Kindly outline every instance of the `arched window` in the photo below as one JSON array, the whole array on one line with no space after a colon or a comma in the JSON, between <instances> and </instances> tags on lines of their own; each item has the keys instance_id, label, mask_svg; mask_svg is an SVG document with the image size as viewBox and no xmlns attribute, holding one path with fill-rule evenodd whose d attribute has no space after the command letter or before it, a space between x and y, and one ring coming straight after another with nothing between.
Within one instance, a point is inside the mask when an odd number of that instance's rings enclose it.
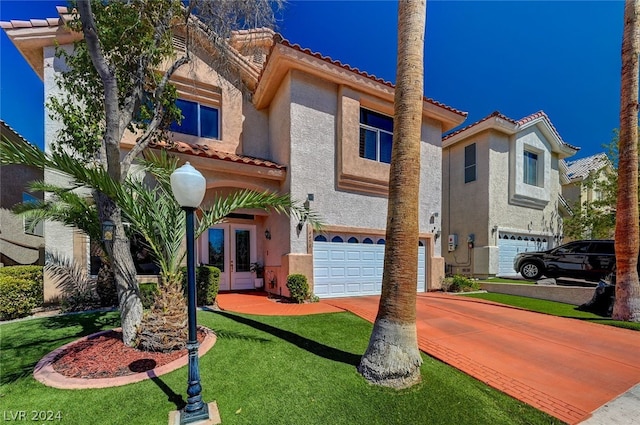
<instances>
[{"instance_id":1,"label":"arched window","mask_svg":"<svg viewBox=\"0 0 640 425\"><path fill-rule=\"evenodd\" d=\"M343 237L338 236L334 236L331 240L331 242L344 242L342 238Z\"/></svg>"},{"instance_id":2,"label":"arched window","mask_svg":"<svg viewBox=\"0 0 640 425\"><path fill-rule=\"evenodd\" d=\"M367 237L367 238L364 239L362 243L367 244L373 244L373 243L372 239Z\"/></svg>"},{"instance_id":3,"label":"arched window","mask_svg":"<svg viewBox=\"0 0 640 425\"><path fill-rule=\"evenodd\" d=\"M325 236L321 235L317 235L314 239L314 241L323 242L327 242L327 238Z\"/></svg>"},{"instance_id":4,"label":"arched window","mask_svg":"<svg viewBox=\"0 0 640 425\"><path fill-rule=\"evenodd\" d=\"M387 242L383 239L379 239L377 242L377 244L381 245L385 245L385 242Z\"/></svg>"},{"instance_id":5,"label":"arched window","mask_svg":"<svg viewBox=\"0 0 640 425\"><path fill-rule=\"evenodd\" d=\"M358 239L354 237L350 237L347 242L350 243L359 243Z\"/></svg>"},{"instance_id":6,"label":"arched window","mask_svg":"<svg viewBox=\"0 0 640 425\"><path fill-rule=\"evenodd\" d=\"M418 246L421 247L425 246L423 245L425 244L421 241L420 240Z\"/></svg>"}]
</instances>

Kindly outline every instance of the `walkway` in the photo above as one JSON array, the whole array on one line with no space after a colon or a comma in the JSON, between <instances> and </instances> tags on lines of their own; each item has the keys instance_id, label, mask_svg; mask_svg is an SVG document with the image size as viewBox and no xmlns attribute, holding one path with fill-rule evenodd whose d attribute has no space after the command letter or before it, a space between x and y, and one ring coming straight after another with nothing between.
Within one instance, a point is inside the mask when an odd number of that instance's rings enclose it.
<instances>
[{"instance_id":1,"label":"walkway","mask_svg":"<svg viewBox=\"0 0 640 425\"><path fill-rule=\"evenodd\" d=\"M596 410L640 382L640 364L637 359L640 348L640 332L632 331L536 313L474 299L438 294L423 294L417 298L417 322L419 346L421 350L506 393L570 424L577 424L586 419ZM325 299L316 304L298 305L295 314L308 314L317 313L324 308L344 309L373 322L377 311L379 296ZM254 309L250 312L247 304L238 305L245 313L286 315L290 304L280 304L258 296L250 298ZM220 294L217 299L222 309L241 312L234 305L244 294Z\"/></svg>"}]
</instances>

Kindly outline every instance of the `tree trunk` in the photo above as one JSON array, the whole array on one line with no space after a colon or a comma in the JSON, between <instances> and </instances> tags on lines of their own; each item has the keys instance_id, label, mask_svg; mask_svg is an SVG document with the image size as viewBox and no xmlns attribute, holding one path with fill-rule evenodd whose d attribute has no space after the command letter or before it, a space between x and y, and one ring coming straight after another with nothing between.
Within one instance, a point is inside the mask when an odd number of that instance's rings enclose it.
<instances>
[{"instance_id":1,"label":"tree trunk","mask_svg":"<svg viewBox=\"0 0 640 425\"><path fill-rule=\"evenodd\" d=\"M638 79L639 69L638 57L640 53L640 33L638 17L640 13L640 0L627 0L625 3L622 54L619 150L618 189L615 238L616 266L616 298L612 318L618 320L640 322L640 286L637 268L639 246L638 173L638 97L639 83Z\"/></svg>"},{"instance_id":2,"label":"tree trunk","mask_svg":"<svg viewBox=\"0 0 640 425\"><path fill-rule=\"evenodd\" d=\"M118 296L118 304L121 320L124 345L131 346L135 344L137 333L142 320L143 310L135 268L130 251L130 242L125 232L121 216L121 211L112 200L103 194L96 194L95 197L101 221L110 220L115 224L115 230L112 245L108 253L110 257Z\"/></svg>"},{"instance_id":3,"label":"tree trunk","mask_svg":"<svg viewBox=\"0 0 640 425\"><path fill-rule=\"evenodd\" d=\"M417 283L419 216L420 144L423 102L423 58L426 6L426 0L400 0L398 8L398 48L397 71L394 104L394 131L389 183L388 213L382 291L378 313L368 347L357 369L367 380L375 384L397 388L406 388L421 381L420 366L422 361L417 342L416 319L416 297Z\"/></svg>"}]
</instances>

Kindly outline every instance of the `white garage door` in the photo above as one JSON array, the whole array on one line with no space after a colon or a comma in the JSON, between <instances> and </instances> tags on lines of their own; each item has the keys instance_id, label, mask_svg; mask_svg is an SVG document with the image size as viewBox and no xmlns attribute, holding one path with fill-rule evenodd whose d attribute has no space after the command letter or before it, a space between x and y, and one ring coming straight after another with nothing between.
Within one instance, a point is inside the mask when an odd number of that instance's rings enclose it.
<instances>
[{"instance_id":1,"label":"white garage door","mask_svg":"<svg viewBox=\"0 0 640 425\"><path fill-rule=\"evenodd\" d=\"M540 251L548 249L548 238L544 236L529 235L509 233L500 233L498 241L499 255L499 271L498 276L508 276L517 274L513 267L513 261L516 255L521 252L536 251Z\"/></svg>"},{"instance_id":2,"label":"white garage door","mask_svg":"<svg viewBox=\"0 0 640 425\"><path fill-rule=\"evenodd\" d=\"M380 294L381 290L384 258L384 245L357 243L325 242L314 241L314 294L322 298ZM425 292L425 273L426 269L425 252L425 247L419 246L418 273L418 292Z\"/></svg>"}]
</instances>

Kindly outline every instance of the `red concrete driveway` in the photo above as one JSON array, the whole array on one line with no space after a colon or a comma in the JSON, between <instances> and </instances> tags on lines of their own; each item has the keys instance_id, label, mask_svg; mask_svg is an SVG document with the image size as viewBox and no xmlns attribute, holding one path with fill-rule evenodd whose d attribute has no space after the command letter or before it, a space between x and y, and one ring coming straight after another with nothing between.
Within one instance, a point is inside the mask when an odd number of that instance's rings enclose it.
<instances>
[{"instance_id":1,"label":"red concrete driveway","mask_svg":"<svg viewBox=\"0 0 640 425\"><path fill-rule=\"evenodd\" d=\"M560 318L470 298L429 293L417 297L417 325L419 346L422 351L510 395L570 424L576 424L588 418L592 412L615 398L640 382L640 332L599 325L575 319ZM221 309L252 314L275 315L309 314L348 310L371 322L376 318L379 296L326 299L314 304L286 304L267 299L265 293L221 294L217 297Z\"/></svg>"},{"instance_id":2,"label":"red concrete driveway","mask_svg":"<svg viewBox=\"0 0 640 425\"><path fill-rule=\"evenodd\" d=\"M421 350L510 395L570 424L576 424L589 417L592 412L640 382L640 332L599 325L580 320L555 317L469 298L436 294L423 294L417 298L417 324L419 344ZM322 302L350 311L372 322L376 318L379 296L323 300Z\"/></svg>"}]
</instances>

